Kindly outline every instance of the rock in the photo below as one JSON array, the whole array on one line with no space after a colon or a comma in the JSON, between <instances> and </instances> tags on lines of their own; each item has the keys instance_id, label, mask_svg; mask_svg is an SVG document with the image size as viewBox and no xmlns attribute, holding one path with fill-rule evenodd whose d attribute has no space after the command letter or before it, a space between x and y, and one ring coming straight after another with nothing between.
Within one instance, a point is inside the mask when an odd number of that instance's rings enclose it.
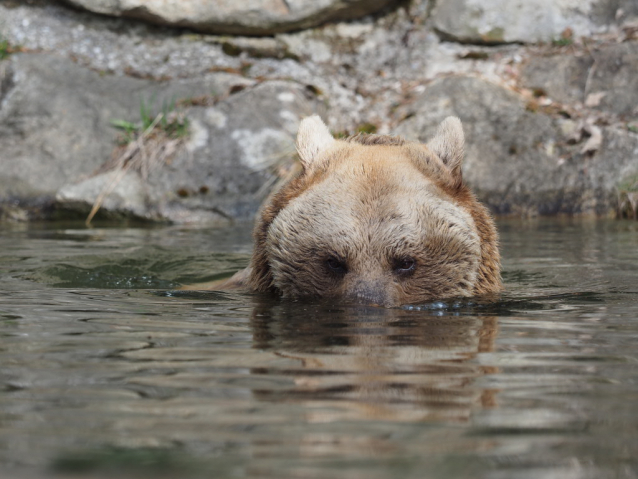
<instances>
[{"instance_id":1,"label":"rock","mask_svg":"<svg viewBox=\"0 0 638 479\"><path fill-rule=\"evenodd\" d=\"M220 218L231 219L246 219L252 217L267 194L280 177L279 169L290 167L295 154L294 141L299 121L306 116L320 110L314 94L302 85L286 81L271 81L242 91L211 107L198 107L190 109L187 114L194 132L186 152L176 156L171 163L155 170L148 178L150 214L175 222L191 222L214 221Z\"/></svg>"},{"instance_id":2,"label":"rock","mask_svg":"<svg viewBox=\"0 0 638 479\"><path fill-rule=\"evenodd\" d=\"M127 104L140 86L135 80L124 79L119 83L120 95L113 90L109 98L105 83L96 73L77 67L71 62L46 55L30 55L22 54L0 63L0 157L3 167L0 173L0 201L5 204L16 202L26 205L50 202L57 190L67 181L88 175L109 157L117 133L109 124L110 119L119 117L130 118L134 110ZM86 85L94 86L87 90Z\"/></svg>"},{"instance_id":3,"label":"rock","mask_svg":"<svg viewBox=\"0 0 638 479\"><path fill-rule=\"evenodd\" d=\"M595 156L585 156L582 168L583 173L589 177L590 188L582 193L584 200L583 209L587 211L594 210L598 215L610 214L618 205L618 188L629 180L638 178L638 134L623 129L607 128L604 131L602 145Z\"/></svg>"},{"instance_id":4,"label":"rock","mask_svg":"<svg viewBox=\"0 0 638 479\"><path fill-rule=\"evenodd\" d=\"M111 157L118 134L110 123L114 118L134 122L139 121L141 101L158 110L162 104L183 100L192 105L185 111L191 123L191 135L184 150L173 158L172 163L155 168L144 183L131 171L103 204L103 209L113 215L130 216L150 220L171 221L212 220L246 218L254 214L262 197L278 178L275 165L282 157L292 158L294 133L300 117L315 112L314 95L302 85L293 82L271 81L252 87L256 83L236 75L218 73L203 79L160 82L100 74L62 59L40 54L20 54L0 63L0 161L3 167L0 173L0 208L3 216L15 219L50 217L53 208L87 213L109 176L91 177ZM212 92L220 93L220 98L211 97ZM131 196L125 201L124 192Z\"/></svg>"},{"instance_id":5,"label":"rock","mask_svg":"<svg viewBox=\"0 0 638 479\"><path fill-rule=\"evenodd\" d=\"M408 13L406 4L383 16L327 25L316 29L265 37L237 37L196 34L178 29L159 28L142 22L104 16L70 8L53 0L40 0L36 3L13 3L10 7L0 1L0 32L11 44L67 58L98 71L130 76L168 80L176 78L201 78L220 71L233 71L254 79L275 78L289 78L304 84L312 85L328 99L330 108L326 120L334 132L354 132L361 124L374 123L380 132L389 132L397 118L388 111L404 101L405 90L411 82L420 82L454 70L494 70L490 62L457 61L456 55L465 48L448 43L440 44L438 37L422 24L430 2L426 0L411 0L409 7L419 18Z\"/></svg>"},{"instance_id":6,"label":"rock","mask_svg":"<svg viewBox=\"0 0 638 479\"><path fill-rule=\"evenodd\" d=\"M607 23L615 23L618 2L614 0L439 0L433 12L433 27L447 38L465 43L484 43L488 44L549 42L560 39L563 32L568 28L577 36L584 36L606 29ZM635 8L631 1L627 0L622 15L627 16L634 14Z\"/></svg>"},{"instance_id":7,"label":"rock","mask_svg":"<svg viewBox=\"0 0 638 479\"><path fill-rule=\"evenodd\" d=\"M298 123L302 117L317 110L312 103L312 94L302 86L291 82L272 81L241 91L212 106L191 107L186 112L190 127L190 137L185 147L168 162L151 169L147 179L142 182L136 172L128 172L124 178L133 177L135 182L126 185L130 202L124 201L125 196L115 189L103 205L103 211L109 215L128 216L147 220L180 223L214 223L222 221L252 218L262 201L279 178L279 169L290 167L294 158L294 138ZM80 210L87 214L100 191L109 183L106 174L71 185L67 185L58 192L57 199L60 207Z\"/></svg>"},{"instance_id":8,"label":"rock","mask_svg":"<svg viewBox=\"0 0 638 479\"><path fill-rule=\"evenodd\" d=\"M523 85L529 88L540 89L553 99L563 103L580 102L589 107L621 115L626 120L638 117L638 76L635 69L638 64L638 40L616 44L599 47L590 47L587 51L568 54L562 52L558 55L533 57L522 70L521 79Z\"/></svg>"},{"instance_id":9,"label":"rock","mask_svg":"<svg viewBox=\"0 0 638 479\"><path fill-rule=\"evenodd\" d=\"M141 98L158 108L163 101L191 99L180 110L190 119L191 137L169 164L154 169L144 179L131 170L124 180L138 198L126 208L116 205L117 194L103 205L106 213L162 221L213 221L247 217L284 171L271 161L289 147L296 118L315 112L320 98L331 131L347 134L362 130L390 134L406 115L414 114L397 129L426 137L430 128L455 111L464 119L470 142L466 175L494 210L501 213L608 212L613 202L613 185L634 174L636 137L635 84L638 3L633 0L559 0L543 10L539 1L485 1L476 21L509 18L503 25L505 42L512 27L525 23L533 34L539 23L506 17L518 8L525 15L533 4L540 15L561 14L575 34L571 46L535 45L468 46L441 40L431 26L463 17L478 0L410 0L381 15L263 38L200 34L71 8L58 0L0 1L0 34L13 51L23 50L0 63L0 219L52 218L56 207L87 214L100 186L92 175L110 157L117 133L108 123L114 119L139 121ZM544 91L553 103L542 97L527 103L521 96L496 85L505 84ZM495 82L487 83L474 79L436 80L457 75L473 75ZM563 33L553 17L543 17L558 36ZM281 96L293 99L281 118ZM81 188L83 181L93 178L92 194ZM572 116L564 119L550 112L563 108ZM577 36L590 31L606 32L583 40ZM434 6L434 18L427 17Z\"/></svg>"},{"instance_id":10,"label":"rock","mask_svg":"<svg viewBox=\"0 0 638 479\"><path fill-rule=\"evenodd\" d=\"M621 26L635 23L638 18L638 3L634 0L600 0L593 4L590 14L591 18L598 24L603 25L616 23Z\"/></svg>"},{"instance_id":11,"label":"rock","mask_svg":"<svg viewBox=\"0 0 638 479\"><path fill-rule=\"evenodd\" d=\"M393 0L248 0L241 1L221 0L214 2L203 2L199 0L65 0L71 4L101 14L142 19L159 24L192 28L203 32L245 35L266 35L316 26L329 21L357 18L374 12L393 3Z\"/></svg>"},{"instance_id":12,"label":"rock","mask_svg":"<svg viewBox=\"0 0 638 479\"><path fill-rule=\"evenodd\" d=\"M524 86L537 91L548 96L553 100L563 103L585 102L585 93L589 70L594 62L592 57L585 52L578 55L566 55L562 52L554 56L537 56L531 57L521 70L521 82Z\"/></svg>"},{"instance_id":13,"label":"rock","mask_svg":"<svg viewBox=\"0 0 638 479\"><path fill-rule=\"evenodd\" d=\"M448 115L455 115L461 118L465 129L467 154L463 170L465 178L477 194L494 212L501 214L548 215L562 213L585 213L608 214L616 208L615 189L620 178L638 172L638 135L613 128L604 128L600 145L593 151L583 151L588 139L583 137L577 145L569 145L566 137L571 128L561 128L562 120L537 112L528 111L525 100L517 94L497 85L473 77L452 77L439 80L430 85L416 104L413 116L404 121L395 132L408 138L426 141L432 136L440 119Z\"/></svg>"},{"instance_id":14,"label":"rock","mask_svg":"<svg viewBox=\"0 0 638 479\"><path fill-rule=\"evenodd\" d=\"M66 209L71 210L77 209L81 213L85 212L88 204L92 205L102 190L109 189L110 193L106 196L101 210L109 212L113 216L153 219L148 214L148 210L145 201L144 186L138 174L121 175L119 171L111 171L90 178L77 185L65 185L56 193L56 201Z\"/></svg>"}]
</instances>

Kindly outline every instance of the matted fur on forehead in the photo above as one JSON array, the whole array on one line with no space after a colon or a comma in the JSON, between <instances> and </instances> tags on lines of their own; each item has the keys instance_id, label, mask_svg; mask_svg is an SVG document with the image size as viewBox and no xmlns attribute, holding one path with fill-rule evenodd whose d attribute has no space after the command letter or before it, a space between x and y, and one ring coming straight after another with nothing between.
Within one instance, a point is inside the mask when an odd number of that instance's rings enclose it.
<instances>
[{"instance_id":1,"label":"matted fur on forehead","mask_svg":"<svg viewBox=\"0 0 638 479\"><path fill-rule=\"evenodd\" d=\"M405 139L399 136L395 136L371 134L367 134L359 133L360 134L353 135L346 138L345 141L349 143L355 143L368 146L375 145L398 146L402 146L408 143Z\"/></svg>"}]
</instances>

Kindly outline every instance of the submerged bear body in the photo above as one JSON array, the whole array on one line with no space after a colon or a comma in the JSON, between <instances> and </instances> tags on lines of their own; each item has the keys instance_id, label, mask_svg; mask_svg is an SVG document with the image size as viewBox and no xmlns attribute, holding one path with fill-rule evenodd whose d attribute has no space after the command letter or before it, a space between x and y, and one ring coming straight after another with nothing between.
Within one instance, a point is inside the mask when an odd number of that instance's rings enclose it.
<instances>
[{"instance_id":1,"label":"submerged bear body","mask_svg":"<svg viewBox=\"0 0 638 479\"><path fill-rule=\"evenodd\" d=\"M336 298L386 306L420 303L435 299L492 294L501 290L500 263L495 226L488 212L476 199L462 180L461 167L464 151L463 131L459 119L449 117L440 126L435 137L427 145L407 142L399 138L373 135L358 136L345 140L335 140L318 116L302 120L296 145L304 170L271 197L262 208L255 229L255 248L250 267L231 278L225 286L242 286L257 291L275 293L285 297L309 297Z\"/></svg>"}]
</instances>

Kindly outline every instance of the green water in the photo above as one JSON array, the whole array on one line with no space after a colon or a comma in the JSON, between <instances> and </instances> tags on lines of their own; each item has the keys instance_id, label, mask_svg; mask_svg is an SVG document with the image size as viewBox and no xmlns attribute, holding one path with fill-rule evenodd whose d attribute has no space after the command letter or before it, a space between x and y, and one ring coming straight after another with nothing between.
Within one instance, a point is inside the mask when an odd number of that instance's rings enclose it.
<instances>
[{"instance_id":1,"label":"green water","mask_svg":"<svg viewBox=\"0 0 638 479\"><path fill-rule=\"evenodd\" d=\"M283 301L249 294L175 291L178 285L217 279L247 264L251 248L249 227L228 228L86 229L71 225L0 227L0 477L83 477L346 478L638 478L638 222L542 220L499 222L507 294L496 304L433 303L409 310Z\"/></svg>"}]
</instances>

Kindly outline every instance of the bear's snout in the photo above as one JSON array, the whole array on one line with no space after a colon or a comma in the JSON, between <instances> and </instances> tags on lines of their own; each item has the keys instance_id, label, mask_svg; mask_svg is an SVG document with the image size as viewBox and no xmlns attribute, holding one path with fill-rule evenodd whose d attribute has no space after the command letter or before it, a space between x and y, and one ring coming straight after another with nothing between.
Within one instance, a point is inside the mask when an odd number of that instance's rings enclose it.
<instances>
[{"instance_id":1,"label":"bear's snout","mask_svg":"<svg viewBox=\"0 0 638 479\"><path fill-rule=\"evenodd\" d=\"M346 298L355 302L370 305L390 306L392 302L390 293L388 290L388 286L383 280L356 280L351 286L346 288Z\"/></svg>"}]
</instances>

